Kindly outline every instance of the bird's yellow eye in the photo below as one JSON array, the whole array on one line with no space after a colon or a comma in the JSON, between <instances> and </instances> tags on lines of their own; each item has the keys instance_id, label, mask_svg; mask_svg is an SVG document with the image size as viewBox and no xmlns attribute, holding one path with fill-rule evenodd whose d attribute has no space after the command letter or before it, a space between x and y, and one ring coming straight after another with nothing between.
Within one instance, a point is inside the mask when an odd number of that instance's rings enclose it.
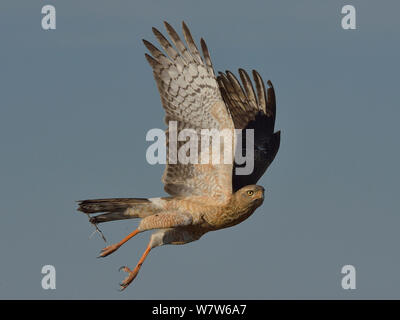
<instances>
[{"instance_id":1,"label":"bird's yellow eye","mask_svg":"<svg viewBox=\"0 0 400 320\"><path fill-rule=\"evenodd\" d=\"M247 195L250 196L252 196L254 193L254 191L250 190L248 192L247 190Z\"/></svg>"}]
</instances>

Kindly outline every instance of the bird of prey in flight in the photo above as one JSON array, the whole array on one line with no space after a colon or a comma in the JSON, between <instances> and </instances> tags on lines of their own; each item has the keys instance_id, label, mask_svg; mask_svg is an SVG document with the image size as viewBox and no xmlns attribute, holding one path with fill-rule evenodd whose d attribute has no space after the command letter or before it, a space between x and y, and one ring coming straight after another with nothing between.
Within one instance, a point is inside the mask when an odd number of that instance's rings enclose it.
<instances>
[{"instance_id":1,"label":"bird of prey in flight","mask_svg":"<svg viewBox=\"0 0 400 320\"><path fill-rule=\"evenodd\" d=\"M240 166L234 161L227 163L172 163L167 155L167 163L162 179L164 190L171 196L154 198L118 198L87 200L79 201L79 210L89 215L90 221L96 225L105 222L124 219L140 218L138 227L119 242L101 249L100 257L105 257L112 253L137 234L149 230L154 230L147 247L135 268L121 267L128 275L120 285L122 291L134 280L149 252L155 247L170 244L184 244L200 239L205 233L233 226L245 220L264 202L264 188L256 184L274 159L280 144L280 131L274 132L276 109L274 89L271 82L267 82L267 91L260 75L253 69L255 89L249 76L244 70L239 69L240 81L230 72L215 74L206 43L201 39L202 56L198 49L186 24L182 23L185 43L169 24L164 22L170 41L154 27L153 31L164 52L146 40L143 41L150 54L145 54L147 60L151 66L166 115L165 122L176 121L178 132L186 128L191 128L201 135L201 129L254 130L254 170L249 175L238 175L235 169ZM242 143L242 153L247 152L246 147ZM168 128L166 132L167 138L169 133Z\"/></svg>"}]
</instances>

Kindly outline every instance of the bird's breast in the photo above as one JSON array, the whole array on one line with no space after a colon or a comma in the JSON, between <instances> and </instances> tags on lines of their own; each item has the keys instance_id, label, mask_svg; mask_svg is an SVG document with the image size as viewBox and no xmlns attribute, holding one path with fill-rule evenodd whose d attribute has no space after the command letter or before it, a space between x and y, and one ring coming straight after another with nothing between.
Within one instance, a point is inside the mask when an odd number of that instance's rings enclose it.
<instances>
[{"instance_id":1,"label":"bird's breast","mask_svg":"<svg viewBox=\"0 0 400 320\"><path fill-rule=\"evenodd\" d=\"M214 208L214 210L211 210L202 214L201 218L203 221L202 226L211 230L216 230L230 227L240 223L246 219L254 212L256 208L251 208L251 207L243 209L239 209L234 207L226 207Z\"/></svg>"}]
</instances>

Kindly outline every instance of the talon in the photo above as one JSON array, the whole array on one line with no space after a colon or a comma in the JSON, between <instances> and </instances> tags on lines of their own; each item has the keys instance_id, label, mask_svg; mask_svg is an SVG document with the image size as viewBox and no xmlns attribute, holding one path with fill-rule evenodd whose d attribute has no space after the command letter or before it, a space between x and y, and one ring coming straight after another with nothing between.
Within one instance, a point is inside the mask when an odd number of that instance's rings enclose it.
<instances>
[{"instance_id":1,"label":"talon","mask_svg":"<svg viewBox=\"0 0 400 320\"><path fill-rule=\"evenodd\" d=\"M120 267L119 270L120 271L122 270L128 273L128 275L120 284L120 291L123 291L136 277L144 261L152 248L151 243L149 243L149 244L139 261L135 268L132 270L125 266Z\"/></svg>"},{"instance_id":2,"label":"talon","mask_svg":"<svg viewBox=\"0 0 400 320\"><path fill-rule=\"evenodd\" d=\"M122 270L126 272L131 272L131 270L126 266L122 266L117 270L120 272Z\"/></svg>"},{"instance_id":3,"label":"talon","mask_svg":"<svg viewBox=\"0 0 400 320\"><path fill-rule=\"evenodd\" d=\"M109 246L108 246L102 249L100 255L97 257L105 257L117 250L120 247L116 244L114 244Z\"/></svg>"},{"instance_id":4,"label":"talon","mask_svg":"<svg viewBox=\"0 0 400 320\"><path fill-rule=\"evenodd\" d=\"M133 271L128 268L129 267L123 266L119 268L119 271L123 270L123 271L128 273L128 275L120 284L120 291L123 291L136 277L138 273L138 270L134 269Z\"/></svg>"}]
</instances>

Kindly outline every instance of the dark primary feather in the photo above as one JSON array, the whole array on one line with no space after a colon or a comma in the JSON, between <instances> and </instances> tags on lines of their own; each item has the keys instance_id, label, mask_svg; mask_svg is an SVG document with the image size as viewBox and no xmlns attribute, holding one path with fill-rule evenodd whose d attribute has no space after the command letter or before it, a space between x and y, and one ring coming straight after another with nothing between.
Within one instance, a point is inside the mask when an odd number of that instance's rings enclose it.
<instances>
[{"instance_id":1,"label":"dark primary feather","mask_svg":"<svg viewBox=\"0 0 400 320\"><path fill-rule=\"evenodd\" d=\"M236 168L245 165L239 165L235 163L232 182L233 186L233 191L236 191L244 186L254 184L260 179L274 159L278 151L280 144L280 131L274 133L274 129L276 113L276 105L274 89L270 81L267 82L268 86L267 92L262 78L257 71L253 70L253 76L256 87L255 91L249 76L243 69L239 69L239 73L243 87L235 76L229 70L224 73L220 72L217 78L221 93L225 103L230 111L236 128L244 130L249 129L254 129L254 171L249 175L236 175ZM246 149L245 133L243 130L242 139L242 154L246 155Z\"/></svg>"}]
</instances>

